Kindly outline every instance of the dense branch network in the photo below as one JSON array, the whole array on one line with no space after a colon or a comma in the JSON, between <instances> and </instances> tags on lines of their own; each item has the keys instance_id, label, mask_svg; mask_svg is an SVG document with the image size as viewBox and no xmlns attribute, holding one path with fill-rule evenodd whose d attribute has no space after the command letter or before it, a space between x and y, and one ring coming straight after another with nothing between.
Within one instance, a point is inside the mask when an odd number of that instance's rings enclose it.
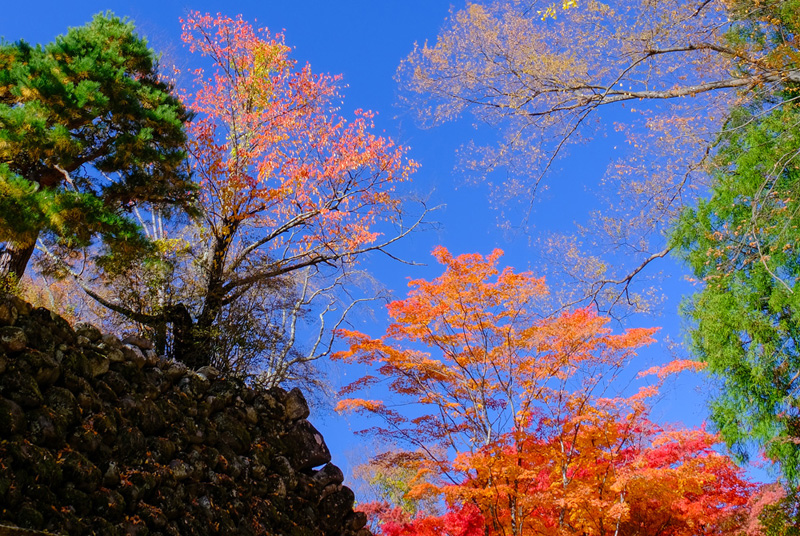
<instances>
[{"instance_id":1,"label":"dense branch network","mask_svg":"<svg viewBox=\"0 0 800 536\"><path fill-rule=\"evenodd\" d=\"M592 214L589 224L578 231L584 240L553 236L550 264L558 264L552 256L570 254L561 262L572 269L567 281L577 285L561 304L592 301L616 315L651 308L645 291L633 286L647 268L667 246L665 234L672 219L706 187L713 148L730 110L799 82L798 51L793 32L787 31L784 14L792 9L787 3L714 0L699 3L676 0L653 2L626 0L612 3L584 2L554 12L550 2L498 0L484 3L468 2L465 8L454 11L434 43L416 47L397 71L406 102L424 125L435 125L470 112L501 133L496 145L476 146L468 144L462 152L464 169L482 179L503 168L510 180L498 182L494 202L501 207L509 228L527 228L539 186L568 147L592 135L598 122L613 122L626 138L628 147L622 158L607 169L603 190L614 190L605 209Z\"/></svg>"}]
</instances>

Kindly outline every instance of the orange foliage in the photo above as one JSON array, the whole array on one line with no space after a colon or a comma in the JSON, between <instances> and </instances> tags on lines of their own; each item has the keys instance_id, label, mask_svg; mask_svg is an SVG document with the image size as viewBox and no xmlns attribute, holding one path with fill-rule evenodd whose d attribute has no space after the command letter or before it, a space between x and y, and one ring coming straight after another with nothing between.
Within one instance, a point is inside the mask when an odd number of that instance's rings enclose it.
<instances>
[{"instance_id":1,"label":"orange foliage","mask_svg":"<svg viewBox=\"0 0 800 536\"><path fill-rule=\"evenodd\" d=\"M712 450L717 438L701 430L662 430L648 420L648 399L658 391L657 385L648 385L632 396L614 395L615 381L640 347L650 342L655 329L632 329L616 335L607 327L608 321L587 307L552 317L540 315L537 307L548 293L543 280L529 273L497 268L500 250L488 256L472 255L452 256L445 248L437 248L433 255L446 267L443 275L431 281L411 280L409 297L387 306L393 321L382 339L373 339L361 333L344 332L352 346L335 357L377 367L377 375L364 377L343 390L350 394L386 378L390 390L404 406L345 398L338 407L382 417L385 426L375 429L381 436L411 445L428 456L417 463L419 485L408 491L411 497L443 496L453 513L470 504L479 510L486 534L647 535L680 536L718 533L736 525L749 487L731 461ZM387 534L421 535L444 518L425 524L420 520L401 526L388 524ZM685 362L675 362L653 371L660 378L688 368Z\"/></svg>"},{"instance_id":2,"label":"orange foliage","mask_svg":"<svg viewBox=\"0 0 800 536\"><path fill-rule=\"evenodd\" d=\"M195 367L208 364L245 373L253 372L254 364L266 366L258 380L270 385L304 374L311 362L329 354L332 343L330 325L342 322L353 307L370 297L346 299L338 291L352 275L363 253L381 249L408 234L423 220L425 210L411 226L402 221L406 205L395 190L417 168L391 140L373 134L372 112L356 110L351 121L340 115L339 77L313 74L309 66L298 67L281 35L272 35L265 29L256 29L238 17L213 16L191 12L183 22L183 41L212 67L212 73L193 69L194 85L183 101L195 115L189 129L188 151L194 179L198 180L200 217L173 235L153 218L153 236L157 236L163 264L148 273L164 279L157 291L124 303L92 295L106 306L156 331L161 349L171 340L173 357ZM297 332L309 326L319 335L299 352ZM243 332L220 343L220 327L226 323ZM242 325L254 326L249 333Z\"/></svg>"},{"instance_id":3,"label":"orange foliage","mask_svg":"<svg viewBox=\"0 0 800 536\"><path fill-rule=\"evenodd\" d=\"M308 65L299 69L281 35L272 35L265 29L258 30L242 20L193 12L183 22L183 39L190 49L210 58L215 70L210 76L201 70L195 71L195 90L188 103L197 116L190 126L190 153L194 176L199 180L203 220L197 233L206 250L197 253L205 287L201 293L205 300L197 324L211 324L224 306L234 301L255 284L315 266L325 273L340 272L366 251L378 249L408 233L408 227L383 240L374 226L382 222L395 222L403 211L394 187L407 179L417 166L404 158L405 150L388 139L372 134L372 112L357 110L352 122L339 115L338 77L313 74Z\"/></svg>"},{"instance_id":4,"label":"orange foliage","mask_svg":"<svg viewBox=\"0 0 800 536\"><path fill-rule=\"evenodd\" d=\"M285 250L292 260L348 254L374 242L379 235L370 227L378 220L393 216L400 203L393 195L393 185L406 179L417 165L403 160L403 150L396 148L390 140L370 134L372 112L356 110L356 119L350 123L336 113L339 77L313 74L308 66L298 69L281 34L272 36L265 30L256 30L239 18L213 17L194 12L183 22L183 39L191 49L211 58L217 71L210 77L197 70L197 89L190 104L199 117L191 124L193 168L202 183L203 207L213 234L221 238L232 236L243 223L266 232L254 242L274 250Z\"/></svg>"}]
</instances>

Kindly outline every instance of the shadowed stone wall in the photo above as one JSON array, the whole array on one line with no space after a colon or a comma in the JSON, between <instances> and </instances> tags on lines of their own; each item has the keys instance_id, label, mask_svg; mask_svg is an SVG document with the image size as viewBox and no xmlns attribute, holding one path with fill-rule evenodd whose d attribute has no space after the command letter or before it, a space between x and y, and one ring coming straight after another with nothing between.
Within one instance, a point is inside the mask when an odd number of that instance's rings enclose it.
<instances>
[{"instance_id":1,"label":"shadowed stone wall","mask_svg":"<svg viewBox=\"0 0 800 536\"><path fill-rule=\"evenodd\" d=\"M158 358L148 341L133 337L121 341L87 324L69 325L65 320L43 308L34 309L18 298L0 295L0 524L66 535L304 535L370 536L364 515L352 511L354 496L335 465L321 435L307 419L310 410L300 390L252 389L237 381L223 378L209 366L193 372L180 364ZM14 534L10 529L0 527L0 534Z\"/></svg>"}]
</instances>

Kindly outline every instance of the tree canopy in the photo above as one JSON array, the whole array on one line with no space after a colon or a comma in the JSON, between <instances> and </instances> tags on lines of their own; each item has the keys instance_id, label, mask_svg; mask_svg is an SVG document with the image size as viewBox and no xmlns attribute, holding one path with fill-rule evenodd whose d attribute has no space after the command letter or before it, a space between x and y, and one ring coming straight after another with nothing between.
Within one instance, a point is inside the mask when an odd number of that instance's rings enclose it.
<instances>
[{"instance_id":1,"label":"tree canopy","mask_svg":"<svg viewBox=\"0 0 800 536\"><path fill-rule=\"evenodd\" d=\"M268 384L288 379L291 369L327 354L330 348L329 326L342 320L354 303L340 305L326 300L340 288L364 253L380 250L409 233L416 223L403 225L404 206L396 189L417 167L392 140L372 133L372 113L357 109L351 121L338 112L339 77L314 73L309 66L298 66L282 37L237 18L191 12L183 22L183 39L191 51L210 60L213 71L192 70L195 82L185 101L196 117L189 128L189 161L199 187L200 218L172 233L153 228L163 246L163 265L124 276L120 287L131 300L113 300L113 287L86 289L105 305L153 333L162 352L171 339L173 357L194 366L212 364L231 372L224 356L231 332L221 328L249 329L260 337ZM303 354L295 351L300 318L316 305L319 322L317 334Z\"/></svg>"},{"instance_id":2,"label":"tree canopy","mask_svg":"<svg viewBox=\"0 0 800 536\"><path fill-rule=\"evenodd\" d=\"M130 256L147 243L127 211L138 202L191 207L194 190L184 166L186 141L184 126L190 115L159 76L155 54L135 32L133 25L108 13L97 15L89 24L72 29L45 46L34 46L22 41L0 44L0 241L6 243L0 250L0 275L22 276L40 234L52 237L59 246L69 249L88 246L98 234L112 254Z\"/></svg>"},{"instance_id":3,"label":"tree canopy","mask_svg":"<svg viewBox=\"0 0 800 536\"><path fill-rule=\"evenodd\" d=\"M800 358L798 344L800 340L800 266L797 249L800 227L798 190L800 175L797 159L797 139L800 114L796 102L790 101L736 110L727 124L716 160L718 166L710 199L699 201L697 208L685 209L672 237L703 287L687 300L685 311L694 324L691 333L692 347L699 358L709 364L708 371L721 381L712 407L714 420L725 438L743 454L755 444L765 447L767 455L780 463L787 476L796 481L800 476Z\"/></svg>"},{"instance_id":4,"label":"tree canopy","mask_svg":"<svg viewBox=\"0 0 800 536\"><path fill-rule=\"evenodd\" d=\"M703 430L660 427L649 421L649 400L657 391L657 384L644 385L637 393L622 393L618 381L639 348L650 342L655 330L638 328L613 335L606 319L587 307L552 317L537 312L547 291L542 278L497 267L501 254L452 256L444 247L433 252L446 271L433 281L413 280L408 297L388 305L392 323L379 340L357 332L345 332L352 345L336 357L375 367L372 371L343 389L345 397L384 382L392 396L383 399L343 398L337 407L379 417L383 422L370 431L412 448L390 454L397 466L418 468L407 497L444 497L450 510L442 516L420 516L405 523L390 518L385 524L385 535L460 534L513 535L546 534L580 535L645 534L656 536L695 535L699 526L710 534L734 534L751 488L730 459L714 451L717 438ZM687 368L698 368L694 361L676 361L642 373L662 377ZM401 512L374 508L395 518Z\"/></svg>"},{"instance_id":5,"label":"tree canopy","mask_svg":"<svg viewBox=\"0 0 800 536\"><path fill-rule=\"evenodd\" d=\"M744 459L752 447L763 448L769 458L778 463L789 482L800 483L800 355L797 348L800 320L798 301L800 266L798 262L798 188L800 177L797 158L800 118L798 81L788 76L775 88L753 88L750 102L732 109L717 139L709 167L711 171L710 196L683 210L672 232L672 241L703 286L685 302L685 314L692 320L691 345L697 357L707 363L719 386L712 404L712 417L723 436ZM798 50L796 38L800 25L796 2L765 2L763 7L772 17L767 24L751 16L729 33L729 41L776 51L766 55L764 61L798 68ZM735 9L745 10L747 3L734 3Z\"/></svg>"},{"instance_id":6,"label":"tree canopy","mask_svg":"<svg viewBox=\"0 0 800 536\"><path fill-rule=\"evenodd\" d=\"M527 226L538 187L545 184L558 159L583 140L617 131L625 138L620 144L621 157L597 174L604 202L572 236L559 235L542 241L549 250L548 263L559 270L565 282L564 307L593 301L604 311L624 313L651 310L653 301L647 285L638 285L646 266L669 253L666 237L671 222L684 206L690 205L707 182L707 167L717 136L731 109L800 81L796 35L798 4L795 0L716 0L693 2L683 0L564 3L568 9L553 11L553 1L497 0L471 3L454 10L434 41L416 47L398 69L403 100L424 125L432 126L471 114L493 131L488 142L466 142L461 153L463 170L494 185L494 202L504 210L502 219L515 228Z\"/></svg>"}]
</instances>

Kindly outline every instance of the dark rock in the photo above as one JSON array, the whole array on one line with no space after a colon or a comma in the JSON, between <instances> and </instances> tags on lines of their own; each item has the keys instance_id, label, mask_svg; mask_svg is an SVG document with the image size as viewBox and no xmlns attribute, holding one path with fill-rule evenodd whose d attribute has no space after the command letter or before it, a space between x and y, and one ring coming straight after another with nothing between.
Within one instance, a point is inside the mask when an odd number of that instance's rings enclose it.
<instances>
[{"instance_id":1,"label":"dark rock","mask_svg":"<svg viewBox=\"0 0 800 536\"><path fill-rule=\"evenodd\" d=\"M176 480L180 481L184 480L189 477L192 471L192 467L188 464L182 460L174 460L168 465L171 471L173 476Z\"/></svg>"},{"instance_id":2,"label":"dark rock","mask_svg":"<svg viewBox=\"0 0 800 536\"><path fill-rule=\"evenodd\" d=\"M198 398L206 393L210 387L210 383L208 379L193 372L188 372L184 377L179 380L178 385L181 391L194 398Z\"/></svg>"},{"instance_id":3,"label":"dark rock","mask_svg":"<svg viewBox=\"0 0 800 536\"><path fill-rule=\"evenodd\" d=\"M75 324L74 329L75 334L80 337L84 337L92 342L97 342L102 338L102 334L98 328L87 322L79 322Z\"/></svg>"},{"instance_id":4,"label":"dark rock","mask_svg":"<svg viewBox=\"0 0 800 536\"><path fill-rule=\"evenodd\" d=\"M188 368L184 364L180 363L171 363L167 369L166 374L170 382L175 382L187 374Z\"/></svg>"},{"instance_id":5,"label":"dark rock","mask_svg":"<svg viewBox=\"0 0 800 536\"><path fill-rule=\"evenodd\" d=\"M33 377L18 370L11 370L5 372L0 378L0 394L16 402L24 408L35 408L41 406L44 399L37 383Z\"/></svg>"},{"instance_id":6,"label":"dark rock","mask_svg":"<svg viewBox=\"0 0 800 536\"><path fill-rule=\"evenodd\" d=\"M161 361L161 359L155 350L145 350L143 351L146 361L145 365L154 366L158 366Z\"/></svg>"},{"instance_id":7,"label":"dark rock","mask_svg":"<svg viewBox=\"0 0 800 536\"><path fill-rule=\"evenodd\" d=\"M310 414L309 406L304 396L300 390L295 387L288 394L284 403L285 407L286 415L289 420L295 421L301 419L306 419Z\"/></svg>"},{"instance_id":8,"label":"dark rock","mask_svg":"<svg viewBox=\"0 0 800 536\"><path fill-rule=\"evenodd\" d=\"M53 387L46 391L45 398L45 404L63 418L67 426L72 426L79 422L81 414L78 406L78 402L75 396L68 389L60 387Z\"/></svg>"},{"instance_id":9,"label":"dark rock","mask_svg":"<svg viewBox=\"0 0 800 536\"><path fill-rule=\"evenodd\" d=\"M15 306L11 303L7 301L3 301L1 296L0 299L0 325L9 326L13 326L17 320L19 312Z\"/></svg>"},{"instance_id":10,"label":"dark rock","mask_svg":"<svg viewBox=\"0 0 800 536\"><path fill-rule=\"evenodd\" d=\"M197 374L200 375L209 380L213 380L219 377L220 373L217 369L211 366L204 366L197 370Z\"/></svg>"},{"instance_id":11,"label":"dark rock","mask_svg":"<svg viewBox=\"0 0 800 536\"><path fill-rule=\"evenodd\" d=\"M126 504L122 495L113 489L102 488L91 494L92 505L94 513L110 521L114 521L118 520L124 515Z\"/></svg>"},{"instance_id":12,"label":"dark rock","mask_svg":"<svg viewBox=\"0 0 800 536\"><path fill-rule=\"evenodd\" d=\"M317 485L321 488L323 488L331 484L341 484L344 480L344 476L341 470L335 464L328 463L320 470L315 473L313 477Z\"/></svg>"},{"instance_id":13,"label":"dark rock","mask_svg":"<svg viewBox=\"0 0 800 536\"><path fill-rule=\"evenodd\" d=\"M112 349L119 349L122 347L122 343L119 338L112 334L102 334L100 339L105 346Z\"/></svg>"},{"instance_id":14,"label":"dark rock","mask_svg":"<svg viewBox=\"0 0 800 536\"><path fill-rule=\"evenodd\" d=\"M62 483L64 478L62 469L57 458L50 449L38 447L34 445L28 445L26 456L35 475L35 480L40 484L46 487L52 488L56 487Z\"/></svg>"},{"instance_id":15,"label":"dark rock","mask_svg":"<svg viewBox=\"0 0 800 536\"><path fill-rule=\"evenodd\" d=\"M33 443L58 449L65 443L65 433L67 428L64 416L47 407L42 407L37 409L27 412L28 428L29 438Z\"/></svg>"},{"instance_id":16,"label":"dark rock","mask_svg":"<svg viewBox=\"0 0 800 536\"><path fill-rule=\"evenodd\" d=\"M76 451L67 451L59 460L65 481L69 482L74 487L84 492L91 493L99 487L102 477L101 471L87 458L82 454Z\"/></svg>"},{"instance_id":17,"label":"dark rock","mask_svg":"<svg viewBox=\"0 0 800 536\"><path fill-rule=\"evenodd\" d=\"M83 490L75 486L74 483L71 482L63 488L60 493L63 500L68 504L70 504L76 515L83 517L92 513L92 503L91 496Z\"/></svg>"},{"instance_id":18,"label":"dark rock","mask_svg":"<svg viewBox=\"0 0 800 536\"><path fill-rule=\"evenodd\" d=\"M137 347L142 350L153 350L155 347L153 343L149 340L145 338L134 335L129 335L123 338L122 343L131 345Z\"/></svg>"},{"instance_id":19,"label":"dark rock","mask_svg":"<svg viewBox=\"0 0 800 536\"><path fill-rule=\"evenodd\" d=\"M153 435L157 434L163 430L165 426L165 420L163 415L157 405L152 400L142 400L136 409L137 415L134 420L145 435Z\"/></svg>"},{"instance_id":20,"label":"dark rock","mask_svg":"<svg viewBox=\"0 0 800 536\"><path fill-rule=\"evenodd\" d=\"M177 449L177 445L173 442L166 438L160 437L149 438L148 450L153 453L153 455L156 461L163 464L168 462L175 456Z\"/></svg>"},{"instance_id":21,"label":"dark rock","mask_svg":"<svg viewBox=\"0 0 800 536\"><path fill-rule=\"evenodd\" d=\"M119 401L119 398L116 391L109 386L105 381L96 381L93 385L99 399L108 404L117 405ZM119 387L120 392L124 392L123 388Z\"/></svg>"},{"instance_id":22,"label":"dark rock","mask_svg":"<svg viewBox=\"0 0 800 536\"><path fill-rule=\"evenodd\" d=\"M102 349L106 352L107 359L112 363L123 363L127 361L125 355L120 349L116 348L110 348L106 349Z\"/></svg>"},{"instance_id":23,"label":"dark rock","mask_svg":"<svg viewBox=\"0 0 800 536\"><path fill-rule=\"evenodd\" d=\"M157 398L171 388L171 383L162 369L158 368L149 368L144 372L143 376L131 373L131 377L136 378L144 395L149 398Z\"/></svg>"},{"instance_id":24,"label":"dark rock","mask_svg":"<svg viewBox=\"0 0 800 536\"><path fill-rule=\"evenodd\" d=\"M0 295L0 301L6 301L16 308L20 316L21 315L29 315L32 310L32 306L20 298L13 295L8 294L4 295Z\"/></svg>"},{"instance_id":25,"label":"dark rock","mask_svg":"<svg viewBox=\"0 0 800 536\"><path fill-rule=\"evenodd\" d=\"M16 357L15 363L20 369L33 376L40 388L45 388L55 383L61 373L60 366L54 358L47 353L33 349L29 349Z\"/></svg>"},{"instance_id":26,"label":"dark rock","mask_svg":"<svg viewBox=\"0 0 800 536\"><path fill-rule=\"evenodd\" d=\"M62 370L71 372L78 376L86 378L90 376L90 368L87 358L82 351L75 349L70 349L65 352L61 362Z\"/></svg>"},{"instance_id":27,"label":"dark rock","mask_svg":"<svg viewBox=\"0 0 800 536\"><path fill-rule=\"evenodd\" d=\"M78 324L74 332L65 321L43 308L33 309L21 301L0 295L0 332L7 336L0 348L0 523L23 524L60 535L155 536L237 534L244 536L283 534L297 536L371 536L365 528L366 518L352 511L352 491L342 486L343 474L333 463L321 435L308 421L308 404L300 390L250 388L238 379L225 379L211 366L192 372L183 365L158 358L149 341L120 340L87 324Z\"/></svg>"},{"instance_id":28,"label":"dark rock","mask_svg":"<svg viewBox=\"0 0 800 536\"><path fill-rule=\"evenodd\" d=\"M90 426L84 425L75 430L69 440L70 448L89 454L96 452L102 444L102 437L93 429Z\"/></svg>"},{"instance_id":29,"label":"dark rock","mask_svg":"<svg viewBox=\"0 0 800 536\"><path fill-rule=\"evenodd\" d=\"M295 470L289 460L283 456L277 456L273 461L272 467L281 478L281 479L289 490L293 490L297 486L298 482Z\"/></svg>"},{"instance_id":30,"label":"dark rock","mask_svg":"<svg viewBox=\"0 0 800 536\"><path fill-rule=\"evenodd\" d=\"M242 454L250 449L251 441L251 437L244 422L228 412L216 414L211 421L216 425L219 436L219 441L230 448L237 454Z\"/></svg>"},{"instance_id":31,"label":"dark rock","mask_svg":"<svg viewBox=\"0 0 800 536\"><path fill-rule=\"evenodd\" d=\"M287 451L292 458L293 466L300 470L305 470L325 464L331 461L331 456L322 436L307 420L303 419L296 422L289 431L285 440Z\"/></svg>"},{"instance_id":32,"label":"dark rock","mask_svg":"<svg viewBox=\"0 0 800 536\"><path fill-rule=\"evenodd\" d=\"M124 357L128 360L136 365L139 369L143 368L146 362L146 359L140 348L136 346L128 344L122 345L121 351Z\"/></svg>"},{"instance_id":33,"label":"dark rock","mask_svg":"<svg viewBox=\"0 0 800 536\"><path fill-rule=\"evenodd\" d=\"M333 493L322 499L319 505L320 520L320 524L323 529L329 532L334 532L342 528L344 521L351 512L354 504L355 497L353 491L346 487L342 487L337 492Z\"/></svg>"},{"instance_id":34,"label":"dark rock","mask_svg":"<svg viewBox=\"0 0 800 536\"><path fill-rule=\"evenodd\" d=\"M2 349L8 353L15 353L24 349L28 343L28 339L24 330L18 327L10 326L7 325L0 327L0 349Z\"/></svg>"},{"instance_id":35,"label":"dark rock","mask_svg":"<svg viewBox=\"0 0 800 536\"><path fill-rule=\"evenodd\" d=\"M121 430L117 437L117 445L120 458L123 461L134 464L143 460L146 454L146 441L144 436L138 428L128 426Z\"/></svg>"},{"instance_id":36,"label":"dark rock","mask_svg":"<svg viewBox=\"0 0 800 536\"><path fill-rule=\"evenodd\" d=\"M79 407L84 411L97 410L101 407L101 400L90 384L86 379L71 373L67 373L63 375L63 383L64 387L74 394Z\"/></svg>"},{"instance_id":37,"label":"dark rock","mask_svg":"<svg viewBox=\"0 0 800 536\"><path fill-rule=\"evenodd\" d=\"M89 350L87 353L88 366L91 377L97 377L106 374L109 370L110 360L108 356L96 351Z\"/></svg>"},{"instance_id":38,"label":"dark rock","mask_svg":"<svg viewBox=\"0 0 800 536\"><path fill-rule=\"evenodd\" d=\"M346 522L350 529L354 531L358 531L364 527L365 527L368 520L367 516L364 512L356 511L357 512L352 512Z\"/></svg>"},{"instance_id":39,"label":"dark rock","mask_svg":"<svg viewBox=\"0 0 800 536\"><path fill-rule=\"evenodd\" d=\"M39 529L43 528L44 522L44 517L32 503L26 502L20 507L16 517L17 524L21 527L32 529Z\"/></svg>"},{"instance_id":40,"label":"dark rock","mask_svg":"<svg viewBox=\"0 0 800 536\"><path fill-rule=\"evenodd\" d=\"M27 428L25 414L20 406L13 401L0 397L0 437L7 438L16 434L21 434L25 432Z\"/></svg>"},{"instance_id":41,"label":"dark rock","mask_svg":"<svg viewBox=\"0 0 800 536\"><path fill-rule=\"evenodd\" d=\"M251 406L247 406L245 409L245 418L249 425L254 425L258 424L259 420L259 416L257 411Z\"/></svg>"},{"instance_id":42,"label":"dark rock","mask_svg":"<svg viewBox=\"0 0 800 536\"><path fill-rule=\"evenodd\" d=\"M93 415L90 421L92 429L102 436L107 444L115 442L118 431L118 420L115 416L115 412L110 412L106 413L101 413Z\"/></svg>"},{"instance_id":43,"label":"dark rock","mask_svg":"<svg viewBox=\"0 0 800 536\"><path fill-rule=\"evenodd\" d=\"M156 401L156 403L164 419L167 424L178 422L183 416L176 404L171 400L167 398L161 398Z\"/></svg>"}]
</instances>

